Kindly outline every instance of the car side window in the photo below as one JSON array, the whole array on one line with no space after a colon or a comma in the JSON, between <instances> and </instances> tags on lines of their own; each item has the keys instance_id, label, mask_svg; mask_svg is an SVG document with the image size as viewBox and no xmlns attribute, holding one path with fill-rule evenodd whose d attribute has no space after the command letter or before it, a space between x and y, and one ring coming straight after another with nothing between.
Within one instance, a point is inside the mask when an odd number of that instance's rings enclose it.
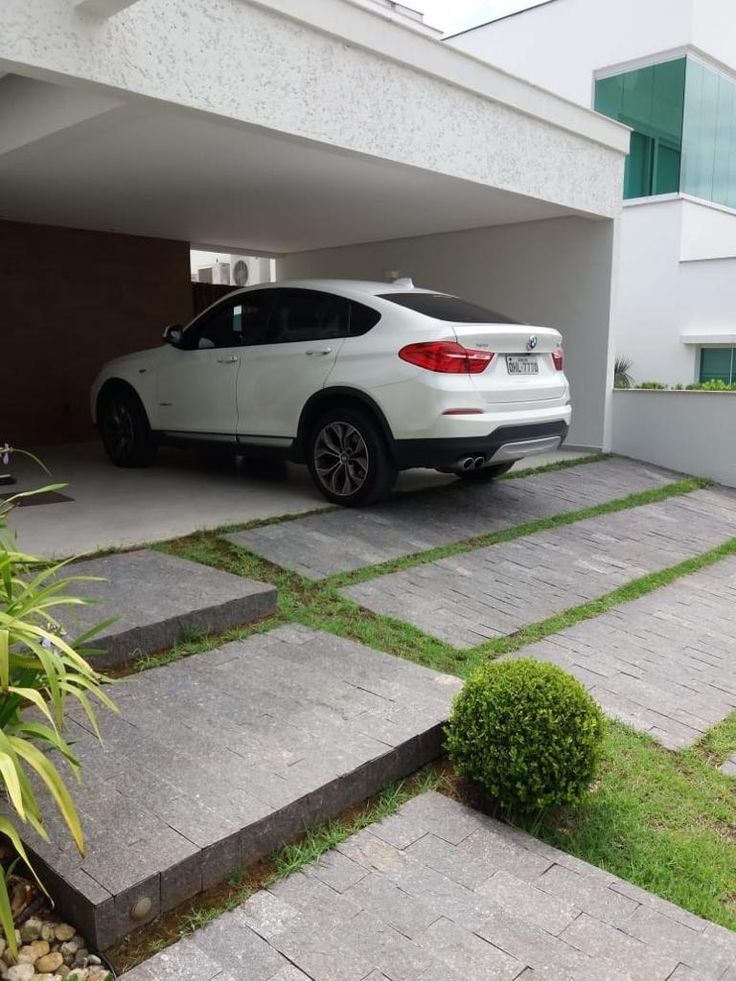
<instances>
[{"instance_id":1,"label":"car side window","mask_svg":"<svg viewBox=\"0 0 736 981\"><path fill-rule=\"evenodd\" d=\"M347 337L349 332L350 306L349 301L341 297L317 291L296 289L280 289L275 291L277 295L265 336L259 340L246 334L246 343L274 344L305 341L317 341Z\"/></svg>"},{"instance_id":2,"label":"car side window","mask_svg":"<svg viewBox=\"0 0 736 981\"><path fill-rule=\"evenodd\" d=\"M271 304L271 300L266 290L252 293L246 293L225 301L208 314L198 320L187 333L185 346L190 349L201 350L236 347L249 343L248 337L252 335L256 336L263 333L267 325Z\"/></svg>"},{"instance_id":3,"label":"car side window","mask_svg":"<svg viewBox=\"0 0 736 981\"><path fill-rule=\"evenodd\" d=\"M381 314L377 311L362 304L350 301L350 337L362 336L372 329L381 320Z\"/></svg>"}]
</instances>

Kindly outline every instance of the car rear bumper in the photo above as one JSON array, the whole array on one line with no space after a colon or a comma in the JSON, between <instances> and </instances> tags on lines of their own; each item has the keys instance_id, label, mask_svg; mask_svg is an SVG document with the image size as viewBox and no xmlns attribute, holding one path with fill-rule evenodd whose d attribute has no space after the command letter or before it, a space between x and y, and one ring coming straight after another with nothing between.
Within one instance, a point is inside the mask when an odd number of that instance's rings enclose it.
<instances>
[{"instance_id":1,"label":"car rear bumper","mask_svg":"<svg viewBox=\"0 0 736 981\"><path fill-rule=\"evenodd\" d=\"M516 460L558 448L567 437L569 426L565 420L559 419L554 421L501 426L484 436L395 440L393 446L395 462L399 469L422 468L450 469L459 468L462 461L470 457L475 458L482 457L485 463L502 463Z\"/></svg>"}]
</instances>

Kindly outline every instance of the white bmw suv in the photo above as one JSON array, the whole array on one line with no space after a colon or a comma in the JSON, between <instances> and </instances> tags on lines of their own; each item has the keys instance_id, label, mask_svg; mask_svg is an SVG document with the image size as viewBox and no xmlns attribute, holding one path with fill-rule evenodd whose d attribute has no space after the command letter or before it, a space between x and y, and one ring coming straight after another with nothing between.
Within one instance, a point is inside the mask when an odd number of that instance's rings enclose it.
<instances>
[{"instance_id":1,"label":"white bmw suv","mask_svg":"<svg viewBox=\"0 0 736 981\"><path fill-rule=\"evenodd\" d=\"M474 480L492 479L526 456L558 447L566 437L571 417L569 386L563 370L561 335L551 327L530 327L450 295L414 288L410 280L387 283L315 280L272 284L236 290L195 318L187 327L168 326L162 347L115 359L103 367L92 389L92 413L111 461L124 468L150 465L159 444L215 445L241 455L278 455L307 465L320 491L330 502L361 506L387 495L401 469L429 467Z\"/></svg>"}]
</instances>

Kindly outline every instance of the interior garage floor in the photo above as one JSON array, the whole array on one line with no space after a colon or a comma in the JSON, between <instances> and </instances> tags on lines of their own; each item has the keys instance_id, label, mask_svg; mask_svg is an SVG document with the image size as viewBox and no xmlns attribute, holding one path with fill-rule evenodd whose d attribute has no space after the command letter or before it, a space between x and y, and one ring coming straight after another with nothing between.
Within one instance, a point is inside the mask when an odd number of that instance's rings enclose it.
<instances>
[{"instance_id":1,"label":"interior garage floor","mask_svg":"<svg viewBox=\"0 0 736 981\"><path fill-rule=\"evenodd\" d=\"M50 502L17 508L9 520L21 548L36 555L62 557L91 553L103 549L135 546L188 534L198 530L305 512L328 506L314 486L305 466L224 461L220 462L204 461L199 454L173 450L162 451L155 466L140 470L123 470L110 465L98 443L86 443L34 450L52 474L49 478L35 463L16 454L8 467L19 480L14 487L0 488L5 493L57 484L67 484L59 493L70 500L46 499ZM400 492L455 480L431 471L414 470L401 475L397 487ZM583 455L580 451L567 449L534 457L522 466L538 465Z\"/></svg>"}]
</instances>

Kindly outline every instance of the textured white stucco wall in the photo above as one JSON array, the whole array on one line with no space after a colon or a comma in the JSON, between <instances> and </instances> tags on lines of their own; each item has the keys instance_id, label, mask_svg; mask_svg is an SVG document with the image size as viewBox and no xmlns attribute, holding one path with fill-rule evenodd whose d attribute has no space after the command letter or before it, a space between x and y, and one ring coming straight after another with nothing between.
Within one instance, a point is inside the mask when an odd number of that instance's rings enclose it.
<instances>
[{"instance_id":1,"label":"textured white stucco wall","mask_svg":"<svg viewBox=\"0 0 736 981\"><path fill-rule=\"evenodd\" d=\"M68 0L3 0L0 69L131 96L142 96L342 148L525 194L587 213L610 217L619 211L622 167L628 134L619 126L521 83L425 37L339 0L325 0L317 6L288 0L142 0L107 20L83 14ZM341 10L356 30L356 42L337 34ZM312 22L329 14L328 29L318 29Z\"/></svg>"},{"instance_id":2,"label":"textured white stucco wall","mask_svg":"<svg viewBox=\"0 0 736 981\"><path fill-rule=\"evenodd\" d=\"M697 392L653 392L632 390L614 392L612 413L613 431L612 448L614 452L682 472L710 478L730 486L736 486L736 394Z\"/></svg>"},{"instance_id":3,"label":"textured white stucco wall","mask_svg":"<svg viewBox=\"0 0 736 981\"><path fill-rule=\"evenodd\" d=\"M606 445L606 412L611 386L609 326L611 269L613 253L613 223L567 218L473 230L288 255L276 261L278 279L320 276L385 280L391 271L413 277L415 285L454 293L509 314L531 324L555 326L563 333L566 352L566 369L572 385L574 407L570 443L598 447Z\"/></svg>"}]
</instances>

